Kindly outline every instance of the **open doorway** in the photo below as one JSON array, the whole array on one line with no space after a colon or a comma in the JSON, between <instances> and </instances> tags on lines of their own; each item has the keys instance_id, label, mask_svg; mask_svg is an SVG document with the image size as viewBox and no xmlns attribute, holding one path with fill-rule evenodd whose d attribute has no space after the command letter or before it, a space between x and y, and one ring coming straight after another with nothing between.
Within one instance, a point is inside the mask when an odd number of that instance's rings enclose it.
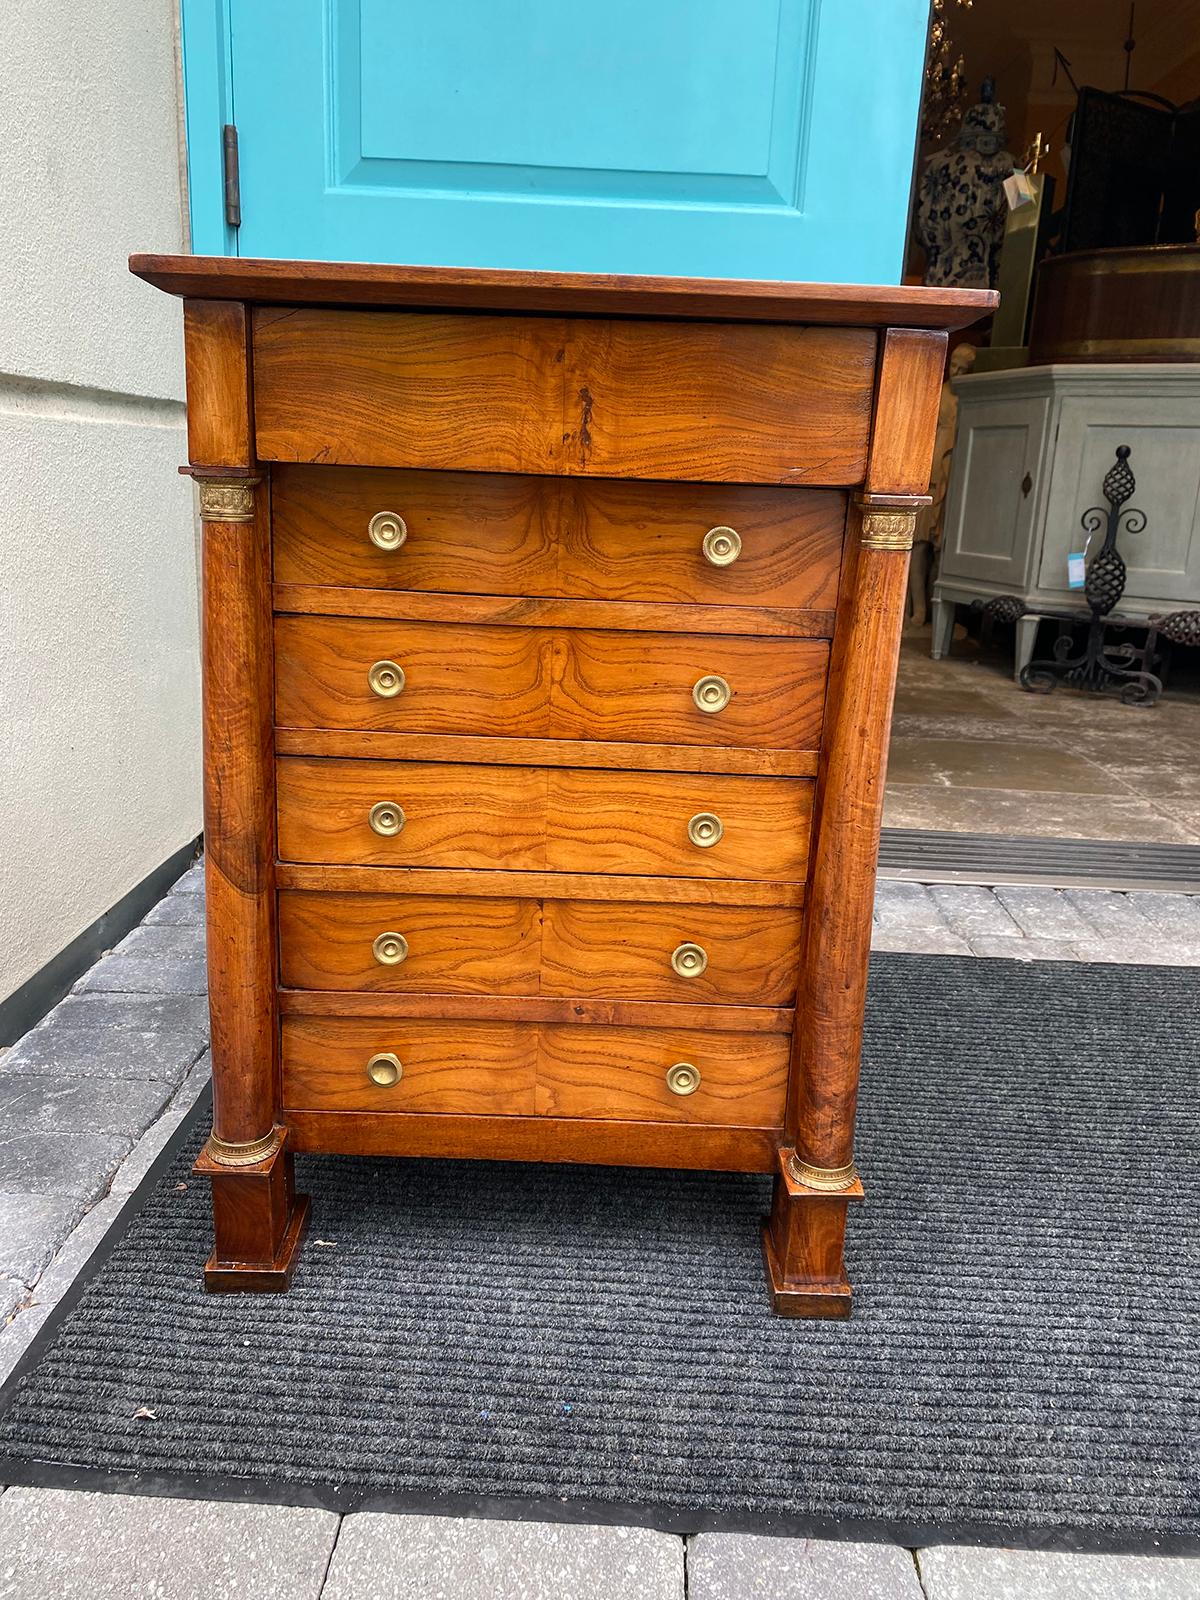
<instances>
[{"instance_id":1,"label":"open doorway","mask_svg":"<svg viewBox=\"0 0 1200 1600\"><path fill-rule=\"evenodd\" d=\"M951 354L925 545L917 550L891 745L885 828L959 834L1168 847L1200 846L1200 340L1200 0L942 0L935 4L907 279L1001 287L1001 311ZM1068 664L1089 659L1089 635L1106 695L1080 688Z\"/></svg>"}]
</instances>

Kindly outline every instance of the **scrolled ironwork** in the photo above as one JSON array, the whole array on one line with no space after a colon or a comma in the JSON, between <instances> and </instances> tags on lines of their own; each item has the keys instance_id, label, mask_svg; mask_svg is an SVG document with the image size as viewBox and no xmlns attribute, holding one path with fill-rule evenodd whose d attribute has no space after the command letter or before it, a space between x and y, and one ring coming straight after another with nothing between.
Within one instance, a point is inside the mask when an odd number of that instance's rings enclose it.
<instances>
[{"instance_id":1,"label":"scrolled ironwork","mask_svg":"<svg viewBox=\"0 0 1200 1600\"><path fill-rule=\"evenodd\" d=\"M1110 617L1124 593L1127 575L1125 563L1116 546L1119 531L1135 536L1147 527L1147 515L1139 508L1124 508L1136 489L1136 479L1129 464L1130 446L1121 445L1116 448L1114 464L1105 475L1101 487L1109 508L1091 507L1081 516L1081 527L1090 538L1104 530L1104 541L1086 568L1084 594L1090 614L1086 642L1077 653L1071 635L1061 633L1053 648L1053 659L1029 662L1021 671L1019 681L1030 692L1051 693L1059 681L1085 691L1117 695L1127 705L1151 706L1162 691L1162 682L1149 668L1150 640L1142 651L1129 642L1114 644L1107 637L1107 628L1123 624ZM1054 614L1064 621L1075 620L1070 612Z\"/></svg>"}]
</instances>

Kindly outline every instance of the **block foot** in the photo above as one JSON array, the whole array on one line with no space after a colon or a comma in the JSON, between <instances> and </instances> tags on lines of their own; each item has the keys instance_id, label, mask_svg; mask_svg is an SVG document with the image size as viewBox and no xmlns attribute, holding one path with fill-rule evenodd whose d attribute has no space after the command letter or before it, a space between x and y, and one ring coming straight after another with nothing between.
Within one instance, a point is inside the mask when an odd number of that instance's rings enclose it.
<instances>
[{"instance_id":1,"label":"block foot","mask_svg":"<svg viewBox=\"0 0 1200 1600\"><path fill-rule=\"evenodd\" d=\"M791 1151L780 1151L771 1212L762 1226L762 1249L772 1309L779 1316L842 1321L851 1315L852 1293L844 1268L843 1249L848 1207L864 1198L862 1188L851 1167L846 1171L854 1180L839 1190L810 1187L796 1180L787 1164Z\"/></svg>"}]
</instances>

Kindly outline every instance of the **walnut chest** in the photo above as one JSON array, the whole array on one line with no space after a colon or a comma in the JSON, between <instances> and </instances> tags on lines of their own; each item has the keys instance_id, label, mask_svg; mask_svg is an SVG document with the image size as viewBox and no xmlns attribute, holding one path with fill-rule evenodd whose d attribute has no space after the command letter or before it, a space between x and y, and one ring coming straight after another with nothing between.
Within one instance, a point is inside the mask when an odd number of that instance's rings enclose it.
<instances>
[{"instance_id":1,"label":"walnut chest","mask_svg":"<svg viewBox=\"0 0 1200 1600\"><path fill-rule=\"evenodd\" d=\"M215 1125L198 1167L211 1180L216 1242L204 1273L209 1289L284 1289L293 1271L309 1208L292 1181L295 1152L592 1162L773 1173L776 1198L762 1238L773 1306L787 1315L845 1316L851 1301L841 1255L848 1205L863 1194L853 1160L853 1128L885 750L913 523L926 491L948 332L990 308L990 294L135 256L133 271L185 299L190 464L203 520L207 889Z\"/></svg>"}]
</instances>

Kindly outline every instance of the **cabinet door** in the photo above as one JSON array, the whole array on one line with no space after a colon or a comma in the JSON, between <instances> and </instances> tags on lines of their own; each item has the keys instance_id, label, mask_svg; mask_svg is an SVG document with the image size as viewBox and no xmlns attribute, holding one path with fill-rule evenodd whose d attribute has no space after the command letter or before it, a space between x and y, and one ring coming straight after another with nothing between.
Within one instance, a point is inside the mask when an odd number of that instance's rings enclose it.
<instances>
[{"instance_id":1,"label":"cabinet door","mask_svg":"<svg viewBox=\"0 0 1200 1600\"><path fill-rule=\"evenodd\" d=\"M928 0L618 0L583 9L548 0L224 0L183 0L194 248L245 255L553 270L897 283L903 256L928 13ZM236 237L224 231L219 177L220 123L236 121L241 149L241 227Z\"/></svg>"},{"instance_id":2,"label":"cabinet door","mask_svg":"<svg viewBox=\"0 0 1200 1600\"><path fill-rule=\"evenodd\" d=\"M971 404L965 396L960 402L959 423L943 537L941 577L967 579L1012 590L1023 588L1030 566L1030 545L1039 488L1039 464L1048 409L1046 398L1019 398Z\"/></svg>"},{"instance_id":3,"label":"cabinet door","mask_svg":"<svg viewBox=\"0 0 1200 1600\"><path fill-rule=\"evenodd\" d=\"M1123 609L1153 610L1158 602L1197 602L1200 593L1200 384L1174 394L1123 392L1065 398L1063 402L1049 496L1039 588L1065 592L1067 553L1082 548L1081 516L1091 507L1107 508L1101 486L1119 445L1128 445L1136 487L1126 506L1144 512L1147 524L1142 532L1119 531L1117 547L1128 569ZM1103 532L1093 537L1089 554L1093 555L1104 537Z\"/></svg>"}]
</instances>

